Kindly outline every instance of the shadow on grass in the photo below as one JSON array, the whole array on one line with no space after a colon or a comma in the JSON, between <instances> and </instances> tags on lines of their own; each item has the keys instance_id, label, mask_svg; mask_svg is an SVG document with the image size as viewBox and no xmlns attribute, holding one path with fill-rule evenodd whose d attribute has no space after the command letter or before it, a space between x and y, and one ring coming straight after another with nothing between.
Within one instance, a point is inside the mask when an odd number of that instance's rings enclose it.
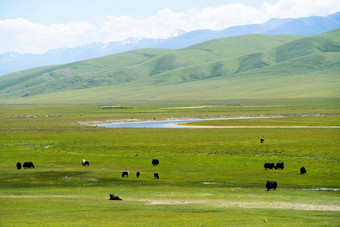
<instances>
[{"instance_id":1,"label":"shadow on grass","mask_svg":"<svg viewBox=\"0 0 340 227\"><path fill-rule=\"evenodd\" d=\"M49 187L54 188L59 187L63 188L64 187L101 186L122 186L126 187L149 186L168 186L179 185L178 182L173 182L151 179L139 179L130 177L128 178L122 178L119 176L109 176L101 177L90 175L92 173L89 171L76 171L72 170L68 171L41 171L37 172L33 170L25 170L27 171L8 172L0 174L0 189L21 188L28 188Z\"/></svg>"},{"instance_id":2,"label":"shadow on grass","mask_svg":"<svg viewBox=\"0 0 340 227\"><path fill-rule=\"evenodd\" d=\"M80 183L77 181L73 181L67 180L69 176L71 180L72 179L83 179L88 172L80 171L51 171L37 172L29 170L24 170L26 172L22 171L14 173L5 173L0 176L0 188L22 188L45 187L53 187L58 186L62 187L75 186L75 182Z\"/></svg>"}]
</instances>

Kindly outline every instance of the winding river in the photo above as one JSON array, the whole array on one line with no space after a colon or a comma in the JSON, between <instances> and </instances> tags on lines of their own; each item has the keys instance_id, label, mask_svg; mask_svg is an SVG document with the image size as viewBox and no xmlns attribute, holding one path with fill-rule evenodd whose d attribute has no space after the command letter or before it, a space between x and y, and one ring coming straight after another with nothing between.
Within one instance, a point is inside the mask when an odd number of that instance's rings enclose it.
<instances>
[{"instance_id":1,"label":"winding river","mask_svg":"<svg viewBox=\"0 0 340 227\"><path fill-rule=\"evenodd\" d=\"M185 120L163 121L153 121L137 122L119 123L105 124L99 125L97 126L108 128L192 128L190 129L199 128L319 128L336 129L340 128L340 126L195 126L181 125L182 123L186 123L202 121L207 121L207 119L195 119L197 120ZM209 120L217 120L215 119L208 119ZM229 118L232 119L236 119L234 118Z\"/></svg>"}]
</instances>

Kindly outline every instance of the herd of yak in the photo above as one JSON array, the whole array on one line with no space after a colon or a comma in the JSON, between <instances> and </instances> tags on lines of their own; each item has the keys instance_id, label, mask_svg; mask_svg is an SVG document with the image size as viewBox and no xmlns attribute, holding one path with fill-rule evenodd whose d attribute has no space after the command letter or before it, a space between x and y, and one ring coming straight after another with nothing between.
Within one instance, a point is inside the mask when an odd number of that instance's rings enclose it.
<instances>
[{"instance_id":1,"label":"herd of yak","mask_svg":"<svg viewBox=\"0 0 340 227\"><path fill-rule=\"evenodd\" d=\"M31 162L24 162L24 163L22 166L20 162L17 162L16 167L17 165L17 169L21 169L23 166L24 169L29 168L30 169L31 168L35 168L33 163Z\"/></svg>"},{"instance_id":2,"label":"herd of yak","mask_svg":"<svg viewBox=\"0 0 340 227\"><path fill-rule=\"evenodd\" d=\"M24 162L23 166L20 162L17 162L16 167L17 165L17 169L21 169L23 167L24 169L29 168L35 168L33 162ZM110 200L123 200L118 196L116 196L112 194L110 194ZM89 166L90 162L84 159L82 161L82 166ZM160 163L158 159L153 159L152 161L152 165L156 166ZM124 171L123 173L122 171L122 177L128 177L129 173L128 171ZM159 179L159 175L158 173L154 173L154 179ZM138 179L140 175L140 172L137 172L136 175Z\"/></svg>"},{"instance_id":3,"label":"herd of yak","mask_svg":"<svg viewBox=\"0 0 340 227\"><path fill-rule=\"evenodd\" d=\"M284 164L282 161L281 163L277 163L276 165L273 163L265 163L264 166L265 170L270 169L284 169ZM277 186L277 182L275 181L267 181L266 186L267 190L269 191L271 189L276 190ZM306 174L306 170L305 167L301 167L300 170L300 174Z\"/></svg>"},{"instance_id":4,"label":"herd of yak","mask_svg":"<svg viewBox=\"0 0 340 227\"><path fill-rule=\"evenodd\" d=\"M152 161L152 165L155 166L157 166L159 164L159 160L157 159L153 159ZM129 172L127 171L123 171L121 176L124 178L124 177L128 177L129 176ZM159 179L159 175L158 173L154 173L154 179ZM139 178L140 174L139 170L136 174L136 177Z\"/></svg>"},{"instance_id":5,"label":"herd of yak","mask_svg":"<svg viewBox=\"0 0 340 227\"><path fill-rule=\"evenodd\" d=\"M272 163L265 163L264 166L265 170L270 169L284 169L284 167L285 167L283 162L281 162L276 164ZM29 168L34 168L34 166L33 162L24 162L24 164L22 166L20 162L17 162L17 169L21 169L23 167L24 169ZM271 189L276 190L277 186L277 182L275 181L267 181L266 184L267 191L269 191ZM112 195L114 194L110 194L110 200L122 200L117 196ZM160 163L158 159L153 159L152 161L152 165L156 166ZM129 173L128 171L123 171L121 176L124 178L124 177L128 177ZM83 166L89 166L89 161L87 161L84 159L83 158L82 165ZM300 174L306 174L306 170L305 167L301 167L300 170ZM154 173L154 179L159 179L159 175L158 173ZM139 171L136 173L136 177L138 178L140 177L140 173Z\"/></svg>"}]
</instances>

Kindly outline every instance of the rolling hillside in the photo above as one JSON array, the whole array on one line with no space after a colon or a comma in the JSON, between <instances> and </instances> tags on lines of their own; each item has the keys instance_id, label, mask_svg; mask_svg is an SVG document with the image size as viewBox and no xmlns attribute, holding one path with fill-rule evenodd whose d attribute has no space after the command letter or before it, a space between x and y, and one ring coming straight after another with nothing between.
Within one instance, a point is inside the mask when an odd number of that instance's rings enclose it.
<instances>
[{"instance_id":1,"label":"rolling hillside","mask_svg":"<svg viewBox=\"0 0 340 227\"><path fill-rule=\"evenodd\" d=\"M325 17L319 16L314 16L299 18L271 19L263 24L255 24L236 26L230 27L220 31L204 30L198 30L189 32L179 31L175 32L172 36L167 39L154 39L146 38L140 39L134 38L130 38L126 40L107 43L92 43L72 48L65 48L50 50L42 54L21 54L12 52L8 53L0 54L0 76L10 73L35 67L57 64L64 64L92 58L100 57L132 50L148 48L154 48L179 49L210 40L249 34L261 34L274 35L285 34L309 36L324 33L336 29L340 27L340 12Z\"/></svg>"},{"instance_id":2,"label":"rolling hillside","mask_svg":"<svg viewBox=\"0 0 340 227\"><path fill-rule=\"evenodd\" d=\"M338 88L340 84L340 29L323 34L310 37L284 35L249 35L213 40L179 50L161 49L143 49L65 65L37 68L19 72L0 77L0 100L30 101L34 102L93 101L125 100L204 99L255 98L330 98L339 97L340 93Z\"/></svg>"}]
</instances>

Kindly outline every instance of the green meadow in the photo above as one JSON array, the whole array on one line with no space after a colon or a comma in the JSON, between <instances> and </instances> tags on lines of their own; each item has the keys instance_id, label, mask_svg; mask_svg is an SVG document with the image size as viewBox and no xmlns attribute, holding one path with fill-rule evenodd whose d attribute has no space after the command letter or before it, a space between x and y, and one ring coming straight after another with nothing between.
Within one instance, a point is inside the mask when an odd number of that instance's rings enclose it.
<instances>
[{"instance_id":1,"label":"green meadow","mask_svg":"<svg viewBox=\"0 0 340 227\"><path fill-rule=\"evenodd\" d=\"M247 128L175 129L122 128L112 129L94 126L104 122L133 120L137 121L192 118L205 119L236 117L258 117L262 118L195 122L200 125L233 126L340 126L340 99L282 99L276 100L175 101L150 102L119 102L52 104L12 104L8 102L0 104L0 226L211 226L225 226L229 225L246 226L340 226L340 128L310 128ZM264 162L285 162L284 170L264 170ZM36 168L16 170L16 164L18 162L32 161ZM266 191L265 185L267 180L275 180L279 184L276 191ZM121 197L123 201L109 201L109 193ZM90 167L82 167L81 162L83 158L90 162ZM152 166L151 161L156 157L161 163L157 166ZM121 178L122 171L129 171L129 178ZM299 171L303 165L308 173L302 176ZM160 179L153 179L153 173L159 173ZM260 136L265 136L265 143L260 143ZM141 176L136 178L136 171L141 172Z\"/></svg>"}]
</instances>

